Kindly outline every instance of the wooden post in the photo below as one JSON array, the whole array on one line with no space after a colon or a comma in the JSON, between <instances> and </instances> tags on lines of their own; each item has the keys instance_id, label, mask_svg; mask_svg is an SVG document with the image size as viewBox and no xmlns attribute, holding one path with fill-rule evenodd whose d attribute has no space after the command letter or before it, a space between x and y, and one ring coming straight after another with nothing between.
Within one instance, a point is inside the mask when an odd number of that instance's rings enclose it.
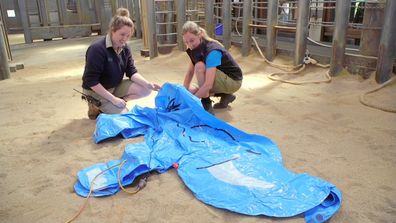
<instances>
[{"instance_id":1,"label":"wooden post","mask_svg":"<svg viewBox=\"0 0 396 223\"><path fill-rule=\"evenodd\" d=\"M332 76L338 75L344 68L345 49L346 43L346 37L349 20L350 11L351 5L351 0L336 0L336 12L335 27L333 36L332 51L332 55L329 74Z\"/></svg>"},{"instance_id":2,"label":"wooden post","mask_svg":"<svg viewBox=\"0 0 396 223\"><path fill-rule=\"evenodd\" d=\"M310 5L309 1L303 0L299 0L298 3L298 11L297 26L296 30L295 47L294 65L296 66L302 64L303 62L307 46L307 38L309 31L308 32L309 14L309 9Z\"/></svg>"},{"instance_id":3,"label":"wooden post","mask_svg":"<svg viewBox=\"0 0 396 223\"><path fill-rule=\"evenodd\" d=\"M174 11L174 2L169 1L169 2L166 3L167 7L167 8L170 12L166 15L166 22L168 23L166 26L166 33L174 33L175 31L175 26L172 24L170 23L174 22L174 13L171 11ZM177 38L175 35L168 35L167 38L167 43L175 43Z\"/></svg>"},{"instance_id":4,"label":"wooden post","mask_svg":"<svg viewBox=\"0 0 396 223\"><path fill-rule=\"evenodd\" d=\"M387 0L385 9L386 8L384 25L382 31L380 43L379 48L379 52L376 71L376 79L377 83L381 83L385 82L392 77L393 62L396 55L395 50L396 52L396 24L394 21L396 18L396 0Z\"/></svg>"},{"instance_id":5,"label":"wooden post","mask_svg":"<svg viewBox=\"0 0 396 223\"><path fill-rule=\"evenodd\" d=\"M12 53L10 47L9 40L7 34L7 24L4 22L2 21L5 21L4 13L3 15L1 5L0 3L0 35L3 35L4 39L4 44L7 54L7 61L12 61ZM1 44L0 46L1 48Z\"/></svg>"},{"instance_id":6,"label":"wooden post","mask_svg":"<svg viewBox=\"0 0 396 223\"><path fill-rule=\"evenodd\" d=\"M24 35L25 43L31 43L33 42L31 33L30 28L29 21L27 13L26 4L26 0L18 0L18 7L20 12L22 25L24 31Z\"/></svg>"},{"instance_id":7,"label":"wooden post","mask_svg":"<svg viewBox=\"0 0 396 223\"><path fill-rule=\"evenodd\" d=\"M181 51L185 51L186 48L182 38L182 28L185 22L186 22L186 18L185 9L186 9L184 0L174 0L176 1L177 15L177 37L178 49Z\"/></svg>"},{"instance_id":8,"label":"wooden post","mask_svg":"<svg viewBox=\"0 0 396 223\"><path fill-rule=\"evenodd\" d=\"M277 25L278 11L278 0L268 0L267 17L267 30L266 28L267 34L266 32L267 45L265 53L266 58L271 61L274 59L274 55L276 54L276 31L275 26Z\"/></svg>"},{"instance_id":9,"label":"wooden post","mask_svg":"<svg viewBox=\"0 0 396 223\"><path fill-rule=\"evenodd\" d=\"M0 31L0 80L2 80L10 78L10 71L8 61L8 57L6 48L5 37L5 31L4 33L1 29ZM2 30L3 26L2 21L0 19L0 27ZM1 14L1 10L0 12Z\"/></svg>"},{"instance_id":10,"label":"wooden post","mask_svg":"<svg viewBox=\"0 0 396 223\"><path fill-rule=\"evenodd\" d=\"M142 38L142 23L140 9L140 0L133 0L133 4L134 18L133 17L135 24L135 32L136 38Z\"/></svg>"},{"instance_id":11,"label":"wooden post","mask_svg":"<svg viewBox=\"0 0 396 223\"><path fill-rule=\"evenodd\" d=\"M205 0L205 30L206 30L208 35L212 37L214 36L214 26L215 28L214 21L214 1L212 0Z\"/></svg>"},{"instance_id":12,"label":"wooden post","mask_svg":"<svg viewBox=\"0 0 396 223\"><path fill-rule=\"evenodd\" d=\"M193 10L191 12L191 21L198 21L198 12L194 10L197 10L197 1L195 0L190 0L191 6L193 6L189 9Z\"/></svg>"},{"instance_id":13,"label":"wooden post","mask_svg":"<svg viewBox=\"0 0 396 223\"><path fill-rule=\"evenodd\" d=\"M147 18L148 30L147 34L148 40L150 58L153 58L158 56L157 42L156 31L155 12L154 5L154 0L146 0L143 2L145 2L147 9Z\"/></svg>"},{"instance_id":14,"label":"wooden post","mask_svg":"<svg viewBox=\"0 0 396 223\"><path fill-rule=\"evenodd\" d=\"M57 6L59 22L60 25L66 25L65 20L65 15L66 9L65 4L65 0L57 0Z\"/></svg>"},{"instance_id":15,"label":"wooden post","mask_svg":"<svg viewBox=\"0 0 396 223\"><path fill-rule=\"evenodd\" d=\"M252 0L245 0L243 4L243 23L242 49L242 56L246 56L249 55L251 47L251 30L249 24L251 23L252 11Z\"/></svg>"},{"instance_id":16,"label":"wooden post","mask_svg":"<svg viewBox=\"0 0 396 223\"><path fill-rule=\"evenodd\" d=\"M222 19L223 31L223 44L226 49L229 49L231 46L231 7L232 9L231 1L223 1L223 15Z\"/></svg>"},{"instance_id":17,"label":"wooden post","mask_svg":"<svg viewBox=\"0 0 396 223\"><path fill-rule=\"evenodd\" d=\"M101 34L105 36L108 30L109 23L112 17L112 7L110 2L108 1L110 0L96 0L99 2L97 2L100 8L100 16L101 30Z\"/></svg>"},{"instance_id":18,"label":"wooden post","mask_svg":"<svg viewBox=\"0 0 396 223\"><path fill-rule=\"evenodd\" d=\"M40 21L42 26L49 26L50 22L48 16L48 12L46 2L46 0L38 0L38 10Z\"/></svg>"},{"instance_id":19,"label":"wooden post","mask_svg":"<svg viewBox=\"0 0 396 223\"><path fill-rule=\"evenodd\" d=\"M378 2L366 2L364 6L368 7L364 9L363 20L363 26L368 27L368 29L362 29L359 50L362 55L371 56L378 56L379 43L381 38L381 30L377 27L382 27L384 23L384 13L385 9L377 6L379 6Z\"/></svg>"}]
</instances>

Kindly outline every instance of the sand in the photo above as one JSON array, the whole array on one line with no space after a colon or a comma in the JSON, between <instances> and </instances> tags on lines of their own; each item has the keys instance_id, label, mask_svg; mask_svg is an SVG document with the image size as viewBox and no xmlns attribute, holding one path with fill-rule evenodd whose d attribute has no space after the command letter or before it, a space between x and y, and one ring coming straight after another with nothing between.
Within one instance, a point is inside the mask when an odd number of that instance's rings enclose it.
<instances>
[{"instance_id":1,"label":"sand","mask_svg":"<svg viewBox=\"0 0 396 223\"><path fill-rule=\"evenodd\" d=\"M252 51L248 57L242 57L238 48L234 47L230 50L246 74L242 89L236 93L237 99L228 110L215 111L217 117L244 131L269 137L277 144L284 158L284 164L290 171L317 176L336 185L343 193L342 207L330 222L368 222L396 222L396 114L382 111L362 105L359 101L360 94L379 86L372 78L364 80L359 75L343 74L332 79L331 83L294 85L270 81L266 75L279 70L265 63L256 52ZM95 37L39 42L30 45L18 44L12 46L14 62L23 63L25 68L11 74L11 79L0 81L0 222L64 222L76 214L85 200L74 193L73 188L78 170L94 164L120 158L126 144L143 141L143 137L132 139L117 139L98 144L93 143L92 136L96 122L87 118L87 105L72 88L80 89L86 48ZM255 217L241 215L209 206L197 200L180 179L174 170L161 174L152 174L145 189L133 196L123 192L110 197L90 199L88 205L75 222L236 222L242 223L263 222L304 222L302 215L292 218L278 219L261 216ZM171 54L163 55L151 60L140 56L141 40L130 41L138 71L149 80L159 83L182 83L188 59L185 53L175 50ZM369 100L384 106L396 108L396 83L368 96ZM323 80L326 69L310 66L300 74L284 77L290 80ZM142 106L153 106L155 93L146 98L128 103L128 108L138 104ZM278 56L277 62L290 63L292 59Z\"/></svg>"}]
</instances>

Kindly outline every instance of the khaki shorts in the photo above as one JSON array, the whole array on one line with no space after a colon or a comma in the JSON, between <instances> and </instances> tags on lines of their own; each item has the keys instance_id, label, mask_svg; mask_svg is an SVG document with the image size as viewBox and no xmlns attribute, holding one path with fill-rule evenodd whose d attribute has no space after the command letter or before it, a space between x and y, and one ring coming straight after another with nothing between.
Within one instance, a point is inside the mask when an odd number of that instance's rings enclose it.
<instances>
[{"instance_id":1,"label":"khaki shorts","mask_svg":"<svg viewBox=\"0 0 396 223\"><path fill-rule=\"evenodd\" d=\"M216 70L215 82L214 83L213 87L210 92L213 93L221 93L232 94L239 90L242 84L242 80L238 81L234 80L221 71L220 70Z\"/></svg>"},{"instance_id":2,"label":"khaki shorts","mask_svg":"<svg viewBox=\"0 0 396 223\"><path fill-rule=\"evenodd\" d=\"M93 97L101 101L101 105L99 108L103 113L110 114L117 114L122 113L120 112L124 110L124 108L119 108L112 104L111 102L95 93L95 92L91 90L83 89L83 93L84 93ZM132 84L134 82L128 79L124 79L117 87L108 89L107 90L115 96L121 98L127 95L128 93L129 88Z\"/></svg>"}]
</instances>

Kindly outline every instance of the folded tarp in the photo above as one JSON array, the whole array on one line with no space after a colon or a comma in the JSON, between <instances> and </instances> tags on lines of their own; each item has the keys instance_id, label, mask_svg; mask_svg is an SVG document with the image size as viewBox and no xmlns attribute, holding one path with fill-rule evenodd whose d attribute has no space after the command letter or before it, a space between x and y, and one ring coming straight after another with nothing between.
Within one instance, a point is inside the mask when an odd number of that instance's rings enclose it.
<instances>
[{"instance_id":1,"label":"folded tarp","mask_svg":"<svg viewBox=\"0 0 396 223\"><path fill-rule=\"evenodd\" d=\"M319 178L305 174L297 174L287 170L283 165L281 153L275 144L269 139L263 136L246 133L228 124L204 111L200 102L181 85L165 84L157 95L154 108L144 108L135 106L133 110L126 114L112 115L101 114L98 118L93 140L97 143L120 135L125 138L129 138L144 135L144 141L140 143L127 145L123 155L120 160L113 160L106 163L97 164L82 170L78 174L78 178L75 188L76 193L82 196L87 196L90 190L90 184L96 175L112 166L117 166L97 177L92 185L93 196L102 196L111 195L119 191L118 176L119 164L124 161L120 173L120 181L123 186L131 184L137 176L150 171L164 172L178 164L177 172L185 184L194 194L201 201L212 206L247 215L263 215L277 217L289 217L304 213L306 222L323 222L330 218L339 208L341 204L341 192L333 185Z\"/></svg>"}]
</instances>

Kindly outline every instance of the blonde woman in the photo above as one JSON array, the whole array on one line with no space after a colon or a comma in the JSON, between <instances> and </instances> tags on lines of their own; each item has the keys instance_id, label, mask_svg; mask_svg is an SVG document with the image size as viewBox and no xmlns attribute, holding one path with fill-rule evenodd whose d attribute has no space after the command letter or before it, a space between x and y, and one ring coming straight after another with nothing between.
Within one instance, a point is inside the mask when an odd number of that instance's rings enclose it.
<instances>
[{"instance_id":1,"label":"blonde woman","mask_svg":"<svg viewBox=\"0 0 396 223\"><path fill-rule=\"evenodd\" d=\"M183 26L182 32L183 40L187 47L186 51L191 60L184 81L184 86L193 94L200 99L205 110L213 114L213 108L218 109L225 108L237 98L233 93L240 89L243 77L242 70L227 50L223 46L221 43L209 37L204 29L194 22L188 21ZM219 102L212 106L212 102L209 97L213 95L219 97L221 97ZM191 84L194 74L197 80L199 86Z\"/></svg>"},{"instance_id":2,"label":"blonde woman","mask_svg":"<svg viewBox=\"0 0 396 223\"><path fill-rule=\"evenodd\" d=\"M150 94L152 90L159 90L160 86L146 80L143 76L139 74L134 64L131 51L127 43L134 31L134 25L132 21L129 17L129 11L124 8L119 8L116 14L111 20L109 26L109 31L107 35L96 40L90 45L86 53L86 61L84 73L82 78L83 82L82 85L84 93L100 100L101 104L98 108L94 104L88 103L88 118L95 119L101 112L111 114L116 114L129 112L125 105L127 101L144 97ZM128 78L124 80L124 74Z\"/></svg>"}]
</instances>

